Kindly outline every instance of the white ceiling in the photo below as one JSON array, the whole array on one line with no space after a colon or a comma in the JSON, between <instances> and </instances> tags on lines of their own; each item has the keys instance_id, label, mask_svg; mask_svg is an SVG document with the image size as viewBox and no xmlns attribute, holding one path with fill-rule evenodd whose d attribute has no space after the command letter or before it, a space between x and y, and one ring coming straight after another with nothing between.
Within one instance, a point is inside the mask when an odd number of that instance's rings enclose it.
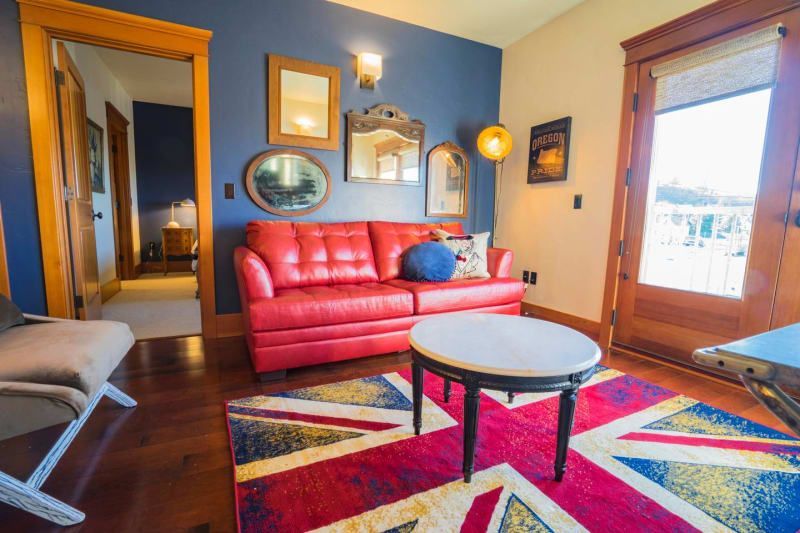
<instances>
[{"instance_id":1,"label":"white ceiling","mask_svg":"<svg viewBox=\"0 0 800 533\"><path fill-rule=\"evenodd\" d=\"M584 0L327 0L332 2L465 38L502 48L506 47L561 14L582 2Z\"/></svg>"},{"instance_id":2,"label":"white ceiling","mask_svg":"<svg viewBox=\"0 0 800 533\"><path fill-rule=\"evenodd\" d=\"M142 54L120 51L106 48L94 47L98 55L126 90L133 100L145 102L186 107L192 107L192 63L155 57Z\"/></svg>"}]
</instances>

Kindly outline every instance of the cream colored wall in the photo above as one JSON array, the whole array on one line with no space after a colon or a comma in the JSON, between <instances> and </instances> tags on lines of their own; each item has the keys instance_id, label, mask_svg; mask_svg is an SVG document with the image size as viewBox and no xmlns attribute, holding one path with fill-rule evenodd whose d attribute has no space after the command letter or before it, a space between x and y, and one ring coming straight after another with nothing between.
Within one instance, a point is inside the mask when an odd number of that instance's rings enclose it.
<instances>
[{"instance_id":1,"label":"cream colored wall","mask_svg":"<svg viewBox=\"0 0 800 533\"><path fill-rule=\"evenodd\" d=\"M529 287L524 301L596 321L600 320L611 215L622 93L624 53L618 43L711 2L706 0L588 0L503 50L500 118L513 136L515 145L505 164L496 240L495 244L515 251L514 275L518 277L523 269L537 271L537 285ZM573 116L568 181L527 185L527 160L531 126L566 116ZM583 209L573 210L574 194L583 194Z\"/></svg>"}]
</instances>

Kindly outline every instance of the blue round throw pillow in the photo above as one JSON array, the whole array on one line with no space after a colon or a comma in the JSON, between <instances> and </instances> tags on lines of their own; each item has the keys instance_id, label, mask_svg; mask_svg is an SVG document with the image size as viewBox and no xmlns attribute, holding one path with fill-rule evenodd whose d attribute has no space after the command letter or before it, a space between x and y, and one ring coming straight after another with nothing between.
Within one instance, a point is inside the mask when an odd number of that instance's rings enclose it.
<instances>
[{"instance_id":1,"label":"blue round throw pillow","mask_svg":"<svg viewBox=\"0 0 800 533\"><path fill-rule=\"evenodd\" d=\"M402 273L404 279L412 281L440 282L449 280L456 267L456 258L453 252L446 246L438 242L431 241L418 244L408 249L402 257Z\"/></svg>"}]
</instances>

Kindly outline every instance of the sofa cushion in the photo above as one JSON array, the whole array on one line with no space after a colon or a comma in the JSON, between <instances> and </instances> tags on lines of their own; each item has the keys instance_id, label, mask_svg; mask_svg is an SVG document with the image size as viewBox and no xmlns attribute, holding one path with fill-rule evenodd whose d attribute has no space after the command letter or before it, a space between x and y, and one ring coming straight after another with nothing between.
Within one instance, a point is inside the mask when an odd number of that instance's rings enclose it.
<instances>
[{"instance_id":1,"label":"sofa cushion","mask_svg":"<svg viewBox=\"0 0 800 533\"><path fill-rule=\"evenodd\" d=\"M461 223L457 222L423 224L411 223L380 222L368 222L369 231L378 277L381 282L398 278L401 268L401 256L410 247L420 243L430 241L432 238L431 231L441 229L454 234L464 234Z\"/></svg>"},{"instance_id":2,"label":"sofa cushion","mask_svg":"<svg viewBox=\"0 0 800 533\"><path fill-rule=\"evenodd\" d=\"M341 284L357 284L378 281L367 225L366 222L326 223L276 221L253 221L247 224L247 246L258 255L268 267L275 289L282 289Z\"/></svg>"},{"instance_id":3,"label":"sofa cushion","mask_svg":"<svg viewBox=\"0 0 800 533\"><path fill-rule=\"evenodd\" d=\"M273 298L265 298L252 301L249 305L250 327L253 332L317 326L374 320L396 317L409 316L413 314L413 298L411 293L396 287L375 283L307 287L277 290Z\"/></svg>"},{"instance_id":4,"label":"sofa cushion","mask_svg":"<svg viewBox=\"0 0 800 533\"><path fill-rule=\"evenodd\" d=\"M436 283L419 283L399 279L387 281L385 284L411 292L414 298L414 314L429 314L462 310L519 302L523 296L524 284L520 281L509 278L490 278L488 279L465 279Z\"/></svg>"},{"instance_id":5,"label":"sofa cushion","mask_svg":"<svg viewBox=\"0 0 800 533\"><path fill-rule=\"evenodd\" d=\"M89 321L59 320L54 322L26 325L12 328L0 333L0 382L22 382L70 387L78 390L91 399L134 344L134 338L127 324L110 321Z\"/></svg>"}]
</instances>

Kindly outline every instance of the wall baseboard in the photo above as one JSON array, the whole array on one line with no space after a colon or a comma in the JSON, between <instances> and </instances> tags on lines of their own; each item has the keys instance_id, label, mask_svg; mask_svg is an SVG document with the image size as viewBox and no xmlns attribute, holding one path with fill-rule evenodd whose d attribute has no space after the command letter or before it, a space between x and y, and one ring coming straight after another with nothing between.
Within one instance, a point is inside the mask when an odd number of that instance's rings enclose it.
<instances>
[{"instance_id":1,"label":"wall baseboard","mask_svg":"<svg viewBox=\"0 0 800 533\"><path fill-rule=\"evenodd\" d=\"M101 303L105 303L107 301L121 290L121 281L117 278L115 278L101 285L100 289L101 297Z\"/></svg>"},{"instance_id":2,"label":"wall baseboard","mask_svg":"<svg viewBox=\"0 0 800 533\"><path fill-rule=\"evenodd\" d=\"M216 314L216 325L217 331L216 338L221 338L239 336L244 335L244 327L242 322L243 318L241 313L232 313L228 314Z\"/></svg>"},{"instance_id":3,"label":"wall baseboard","mask_svg":"<svg viewBox=\"0 0 800 533\"><path fill-rule=\"evenodd\" d=\"M599 338L600 328L600 323L595 321L573 315L522 301L522 314L557 323L576 329L586 334L595 339Z\"/></svg>"}]
</instances>

